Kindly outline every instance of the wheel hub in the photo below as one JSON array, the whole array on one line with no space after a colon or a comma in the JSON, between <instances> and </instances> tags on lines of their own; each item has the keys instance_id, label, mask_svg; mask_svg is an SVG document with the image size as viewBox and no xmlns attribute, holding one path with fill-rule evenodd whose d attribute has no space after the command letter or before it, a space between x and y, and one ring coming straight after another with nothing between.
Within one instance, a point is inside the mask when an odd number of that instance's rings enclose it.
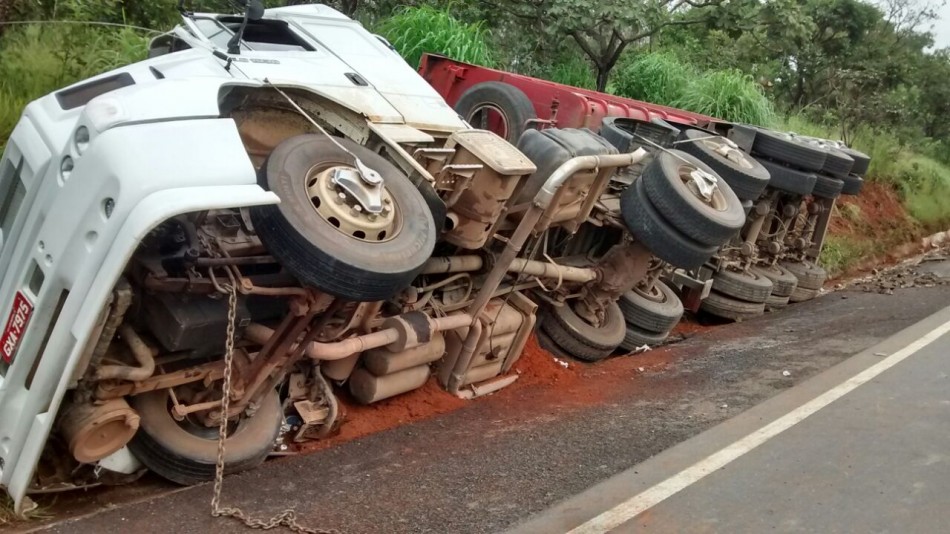
<instances>
[{"instance_id":1,"label":"wheel hub","mask_svg":"<svg viewBox=\"0 0 950 534\"><path fill-rule=\"evenodd\" d=\"M358 170L349 165L334 165L327 167L316 167L308 173L306 182L308 195L317 214L341 232L357 240L367 242L381 242L393 238L400 230L400 218L396 204L386 187L380 183L371 185Z\"/></svg>"},{"instance_id":2,"label":"wheel hub","mask_svg":"<svg viewBox=\"0 0 950 534\"><path fill-rule=\"evenodd\" d=\"M718 185L719 180L718 177L697 167L689 165L685 165L680 168L679 175L681 179L695 196L718 211L725 211L728 205Z\"/></svg>"},{"instance_id":3,"label":"wheel hub","mask_svg":"<svg viewBox=\"0 0 950 534\"><path fill-rule=\"evenodd\" d=\"M666 301L666 296L656 285L662 282L652 282L647 288L645 284L638 284L633 289L634 292L643 297L654 302L663 303Z\"/></svg>"},{"instance_id":4,"label":"wheel hub","mask_svg":"<svg viewBox=\"0 0 950 534\"><path fill-rule=\"evenodd\" d=\"M752 169L753 165L749 157L742 151L738 147L731 139L724 138L718 139L708 139L701 141L714 152L722 156L726 159L738 165L744 169Z\"/></svg>"},{"instance_id":5,"label":"wheel hub","mask_svg":"<svg viewBox=\"0 0 950 534\"><path fill-rule=\"evenodd\" d=\"M383 211L381 179L376 175L366 175L354 169L343 167L333 168L330 178L332 184L342 189L358 202L367 213L378 214Z\"/></svg>"}]
</instances>

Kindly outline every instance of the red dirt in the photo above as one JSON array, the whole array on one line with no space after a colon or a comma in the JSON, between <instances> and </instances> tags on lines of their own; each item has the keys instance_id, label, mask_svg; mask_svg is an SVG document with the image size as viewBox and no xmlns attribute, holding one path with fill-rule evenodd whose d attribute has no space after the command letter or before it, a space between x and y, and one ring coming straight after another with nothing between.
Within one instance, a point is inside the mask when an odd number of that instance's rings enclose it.
<instances>
[{"instance_id":1,"label":"red dirt","mask_svg":"<svg viewBox=\"0 0 950 534\"><path fill-rule=\"evenodd\" d=\"M829 285L833 285L843 279L852 278L868 274L874 269L892 265L907 257L920 252L920 247L916 245L925 230L909 216L902 203L897 192L893 187L879 183L867 182L858 196L840 196L829 225L830 236L845 238L867 249L871 255L829 280Z\"/></svg>"},{"instance_id":2,"label":"red dirt","mask_svg":"<svg viewBox=\"0 0 950 534\"><path fill-rule=\"evenodd\" d=\"M886 184L867 182L858 196L842 196L838 198L835 212L830 222L829 231L832 235L867 239L884 237L899 243L903 243L920 237L922 229L908 214L903 205L896 190Z\"/></svg>"},{"instance_id":3,"label":"red dirt","mask_svg":"<svg viewBox=\"0 0 950 534\"><path fill-rule=\"evenodd\" d=\"M549 386L559 385L564 386L572 384L578 380L580 372L579 363L575 361L559 360L567 363L567 368L558 362L552 354L541 348L534 334L532 333L519 359L514 366L515 371L520 375L519 379L512 387L523 387L542 384Z\"/></svg>"},{"instance_id":4,"label":"red dirt","mask_svg":"<svg viewBox=\"0 0 950 534\"><path fill-rule=\"evenodd\" d=\"M339 396L343 421L338 433L328 439L301 444L298 449L302 452L319 450L338 444L409 423L423 420L462 408L470 402L450 394L441 388L434 376L420 389L367 406L357 403L343 391ZM544 387L572 387L580 378L579 364L574 361L568 362L567 368L555 361L554 357L539 346L536 339L532 334L519 360L514 364L514 371L519 374L519 379L503 391L510 391L539 386ZM586 396L582 393L576 397L581 400Z\"/></svg>"},{"instance_id":5,"label":"red dirt","mask_svg":"<svg viewBox=\"0 0 950 534\"><path fill-rule=\"evenodd\" d=\"M837 209L830 223L829 232L837 236L852 236L864 238L875 236L890 235L896 233L903 235L906 243L908 237L918 237L921 230L918 224L911 219L901 202L897 191L886 184L867 182L858 196L841 196L836 203ZM855 210L851 206L856 207L856 217L850 218L846 215L849 210Z\"/></svg>"},{"instance_id":6,"label":"red dirt","mask_svg":"<svg viewBox=\"0 0 950 534\"><path fill-rule=\"evenodd\" d=\"M345 392L338 395L341 409L342 424L338 433L328 439L304 443L299 446L301 451L311 451L323 449L333 445L399 426L456 410L465 406L468 402L444 391L439 385L435 377L431 377L424 386L416 390L366 406L358 403Z\"/></svg>"}]
</instances>

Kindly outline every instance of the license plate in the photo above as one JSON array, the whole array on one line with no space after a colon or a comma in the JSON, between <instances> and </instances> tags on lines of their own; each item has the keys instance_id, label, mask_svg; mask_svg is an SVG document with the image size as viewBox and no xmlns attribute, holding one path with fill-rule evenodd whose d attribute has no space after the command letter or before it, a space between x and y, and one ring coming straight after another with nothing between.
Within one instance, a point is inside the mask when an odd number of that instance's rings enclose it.
<instances>
[{"instance_id":1,"label":"license plate","mask_svg":"<svg viewBox=\"0 0 950 534\"><path fill-rule=\"evenodd\" d=\"M23 293L18 291L15 297L11 311L2 335L0 338L0 355L5 363L11 364L27 326L33 311L33 306Z\"/></svg>"}]
</instances>

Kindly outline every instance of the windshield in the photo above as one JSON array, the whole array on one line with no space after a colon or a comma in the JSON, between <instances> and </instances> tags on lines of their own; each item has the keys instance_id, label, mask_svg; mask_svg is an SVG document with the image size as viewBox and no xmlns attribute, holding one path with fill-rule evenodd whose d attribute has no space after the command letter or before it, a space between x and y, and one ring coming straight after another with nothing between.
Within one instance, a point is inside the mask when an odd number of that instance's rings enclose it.
<instances>
[{"instance_id":1,"label":"windshield","mask_svg":"<svg viewBox=\"0 0 950 534\"><path fill-rule=\"evenodd\" d=\"M245 30L241 44L242 50L270 51L313 51L312 47L295 35L286 24L279 21L262 20L249 22ZM194 22L199 31L217 47L224 49L228 48L228 43L241 23L239 18L229 17L220 21L209 18L199 18L195 17Z\"/></svg>"}]
</instances>

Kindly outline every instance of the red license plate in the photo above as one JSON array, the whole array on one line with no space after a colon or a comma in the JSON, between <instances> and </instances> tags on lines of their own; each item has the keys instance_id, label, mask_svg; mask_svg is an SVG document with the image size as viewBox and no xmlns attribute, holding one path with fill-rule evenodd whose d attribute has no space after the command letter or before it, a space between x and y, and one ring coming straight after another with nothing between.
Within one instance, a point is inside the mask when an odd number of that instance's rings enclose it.
<instances>
[{"instance_id":1,"label":"red license plate","mask_svg":"<svg viewBox=\"0 0 950 534\"><path fill-rule=\"evenodd\" d=\"M33 310L33 306L23 293L18 291L15 297L11 311L2 335L0 338L0 356L7 365L11 363L26 329Z\"/></svg>"}]
</instances>

